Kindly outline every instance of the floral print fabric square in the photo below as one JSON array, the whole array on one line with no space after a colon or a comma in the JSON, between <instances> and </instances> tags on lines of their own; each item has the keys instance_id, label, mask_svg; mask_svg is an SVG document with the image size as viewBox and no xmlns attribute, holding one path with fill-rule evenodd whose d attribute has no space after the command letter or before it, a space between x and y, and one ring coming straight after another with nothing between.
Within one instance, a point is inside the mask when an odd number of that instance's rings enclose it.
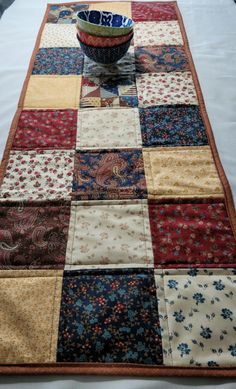
<instances>
[{"instance_id":1,"label":"floral print fabric square","mask_svg":"<svg viewBox=\"0 0 236 389\"><path fill-rule=\"evenodd\" d=\"M100 77L83 76L82 80L82 84L80 106L81 108L86 107L111 107L109 106L118 107L134 107L138 105L137 94L135 79L135 75L105 75Z\"/></svg>"},{"instance_id":2,"label":"floral print fabric square","mask_svg":"<svg viewBox=\"0 0 236 389\"><path fill-rule=\"evenodd\" d=\"M203 197L223 197L223 189L213 159L211 151L209 146L198 146L190 147L156 148L143 149L144 164L149 198L164 198Z\"/></svg>"},{"instance_id":3,"label":"floral print fabric square","mask_svg":"<svg viewBox=\"0 0 236 389\"><path fill-rule=\"evenodd\" d=\"M177 19L177 15L176 13L174 4L172 3L148 2L132 2L132 16L133 20L137 22L146 21L166 21L175 20Z\"/></svg>"},{"instance_id":4,"label":"floral print fabric square","mask_svg":"<svg viewBox=\"0 0 236 389\"><path fill-rule=\"evenodd\" d=\"M72 205L69 240L67 247L67 257L66 264L71 265L75 265L100 267L101 265L105 267L114 266L134 266L138 264L153 265L153 258L149 223L148 208L145 200L134 200L130 201L93 201L83 204Z\"/></svg>"},{"instance_id":5,"label":"floral print fabric square","mask_svg":"<svg viewBox=\"0 0 236 389\"><path fill-rule=\"evenodd\" d=\"M149 210L155 266L184 266L199 267L204 266L218 267L236 266L236 244L224 204L222 203L200 204L165 204L165 205L150 203Z\"/></svg>"},{"instance_id":6,"label":"floral print fabric square","mask_svg":"<svg viewBox=\"0 0 236 389\"><path fill-rule=\"evenodd\" d=\"M0 197L15 200L44 200L49 199L51 200L69 198L72 188L73 164L74 153L71 151L55 151L52 150L48 151L11 151L9 160L1 188L0 189Z\"/></svg>"},{"instance_id":7,"label":"floral print fabric square","mask_svg":"<svg viewBox=\"0 0 236 389\"><path fill-rule=\"evenodd\" d=\"M76 35L76 29L74 24L60 24L46 23L43 30L39 47L41 48L68 47L74 47L78 48L78 41Z\"/></svg>"},{"instance_id":8,"label":"floral print fabric square","mask_svg":"<svg viewBox=\"0 0 236 389\"><path fill-rule=\"evenodd\" d=\"M71 24L71 23L75 24L77 21L77 15L76 15L79 11L86 10L89 8L88 4L71 4L69 5L51 5L50 9L48 14L47 23Z\"/></svg>"},{"instance_id":9,"label":"floral print fabric square","mask_svg":"<svg viewBox=\"0 0 236 389\"><path fill-rule=\"evenodd\" d=\"M196 272L191 272L181 275L177 273L168 275L164 273L163 284L163 291L160 291L163 297L166 305L162 312L166 309L167 320L161 320L161 325L164 331L169 334L169 339L167 339L164 347L169 346L163 350L164 354L164 363L168 365L181 366L204 367L235 366L236 362L236 354L235 331L236 322L234 301L236 292L236 275L227 275L213 271L211 273L205 274L196 270ZM161 282L161 278L157 275L156 279L159 286ZM160 314L161 318L165 318Z\"/></svg>"},{"instance_id":10,"label":"floral print fabric square","mask_svg":"<svg viewBox=\"0 0 236 389\"><path fill-rule=\"evenodd\" d=\"M121 108L97 109L94 108L90 109L79 109L78 116L77 148L102 148L141 147L142 144L138 110L137 108ZM96 124L95 126L94 119L96 115Z\"/></svg>"},{"instance_id":11,"label":"floral print fabric square","mask_svg":"<svg viewBox=\"0 0 236 389\"><path fill-rule=\"evenodd\" d=\"M136 23L134 27L134 46L151 46L172 45L183 45L183 41L178 21L166 21L164 22L148 22Z\"/></svg>"},{"instance_id":12,"label":"floral print fabric square","mask_svg":"<svg viewBox=\"0 0 236 389\"><path fill-rule=\"evenodd\" d=\"M116 363L121 362L126 363L162 364L162 352L155 284L152 270L137 269L125 270L116 270L69 272L64 273L59 329L57 362L111 362Z\"/></svg>"},{"instance_id":13,"label":"floral print fabric square","mask_svg":"<svg viewBox=\"0 0 236 389\"><path fill-rule=\"evenodd\" d=\"M162 146L199 146L208 144L207 134L200 113L199 108L196 106L179 105L173 106L161 106L145 108L140 108L139 110L143 147Z\"/></svg>"},{"instance_id":14,"label":"floral print fabric square","mask_svg":"<svg viewBox=\"0 0 236 389\"><path fill-rule=\"evenodd\" d=\"M183 47L179 46L146 46L142 47L135 47L135 64L137 73L152 73L161 72L184 71L189 71L189 66L188 61Z\"/></svg>"},{"instance_id":15,"label":"floral print fabric square","mask_svg":"<svg viewBox=\"0 0 236 389\"><path fill-rule=\"evenodd\" d=\"M75 142L77 126L77 110L23 110L19 119L13 143L12 148L16 150L31 149L37 148L44 149L73 149L75 146Z\"/></svg>"},{"instance_id":16,"label":"floral print fabric square","mask_svg":"<svg viewBox=\"0 0 236 389\"><path fill-rule=\"evenodd\" d=\"M33 69L32 74L39 74L43 75L52 74L64 75L75 74L82 74L83 70L83 65L84 55L80 48L59 48L41 48L36 55L35 61Z\"/></svg>"},{"instance_id":17,"label":"floral print fabric square","mask_svg":"<svg viewBox=\"0 0 236 389\"><path fill-rule=\"evenodd\" d=\"M68 237L68 233L70 214L70 205L57 205L44 202L30 204L18 203L6 204L0 203L0 217L1 225L0 238L1 242L0 247L0 268L62 268L65 262L66 246Z\"/></svg>"},{"instance_id":18,"label":"floral print fabric square","mask_svg":"<svg viewBox=\"0 0 236 389\"><path fill-rule=\"evenodd\" d=\"M114 149L112 150L100 150L88 151L82 150L76 153L75 160L75 170L73 184L73 192L75 198L80 200L107 199L121 199L146 198L146 183L143 164L142 150L128 149L118 150Z\"/></svg>"},{"instance_id":19,"label":"floral print fabric square","mask_svg":"<svg viewBox=\"0 0 236 389\"><path fill-rule=\"evenodd\" d=\"M174 72L170 73L149 73L141 74L137 75L136 80L138 93L138 97L139 107L144 107L167 104L167 105L174 104L185 104L189 105L193 104L197 106L198 102L194 85L192 77L191 72Z\"/></svg>"}]
</instances>

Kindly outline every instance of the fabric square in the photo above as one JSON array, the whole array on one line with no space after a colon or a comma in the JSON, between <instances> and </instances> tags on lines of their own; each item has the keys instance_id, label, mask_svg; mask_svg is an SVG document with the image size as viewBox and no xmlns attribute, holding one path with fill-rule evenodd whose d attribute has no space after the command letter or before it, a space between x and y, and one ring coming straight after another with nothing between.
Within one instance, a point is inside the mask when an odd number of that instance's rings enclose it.
<instances>
[{"instance_id":1,"label":"fabric square","mask_svg":"<svg viewBox=\"0 0 236 389\"><path fill-rule=\"evenodd\" d=\"M59 328L57 362L76 362L133 363L155 365L162 364L162 350L154 276L152 270L138 269L123 269L115 270L68 272L64 272Z\"/></svg>"},{"instance_id":2,"label":"fabric square","mask_svg":"<svg viewBox=\"0 0 236 389\"><path fill-rule=\"evenodd\" d=\"M94 265L93 267L98 267L102 266L106 267L113 266L120 267L147 265L153 265L153 257L149 221L148 209L146 200L118 201L93 201L85 203L73 203L71 211L70 230L67 248L67 254L66 265L80 265L83 267Z\"/></svg>"},{"instance_id":3,"label":"fabric square","mask_svg":"<svg viewBox=\"0 0 236 389\"><path fill-rule=\"evenodd\" d=\"M87 76L88 77L93 76L91 77L96 77L112 75L115 76L133 74L135 73L135 71L134 46L130 46L130 47L126 54L117 62L108 66L105 66L101 64L99 64L93 61L86 56L84 58L84 63L83 74Z\"/></svg>"},{"instance_id":4,"label":"fabric square","mask_svg":"<svg viewBox=\"0 0 236 389\"><path fill-rule=\"evenodd\" d=\"M190 105L197 105L198 101L194 84L192 77L191 72L174 72L170 73L149 73L141 74L137 75L136 80L137 86L139 107L145 107L159 105L183 104Z\"/></svg>"},{"instance_id":5,"label":"fabric square","mask_svg":"<svg viewBox=\"0 0 236 389\"><path fill-rule=\"evenodd\" d=\"M132 2L132 16L133 20L137 22L148 21L164 21L177 20L177 16L174 3L147 2L146 1L144 2Z\"/></svg>"},{"instance_id":6,"label":"fabric square","mask_svg":"<svg viewBox=\"0 0 236 389\"><path fill-rule=\"evenodd\" d=\"M43 32L42 33L39 47L41 48L70 47L79 47L79 43L77 39L76 32L76 28L75 24L60 24L46 23L44 26Z\"/></svg>"},{"instance_id":7,"label":"fabric square","mask_svg":"<svg viewBox=\"0 0 236 389\"><path fill-rule=\"evenodd\" d=\"M135 47L135 57L136 73L150 73L163 72L184 71L188 71L189 67L188 60L183 47L181 46L146 46L142 47Z\"/></svg>"},{"instance_id":8,"label":"fabric square","mask_svg":"<svg viewBox=\"0 0 236 389\"><path fill-rule=\"evenodd\" d=\"M32 74L49 75L58 74L56 75L82 74L83 69L83 65L84 55L80 48L42 48L37 52L33 69Z\"/></svg>"},{"instance_id":9,"label":"fabric square","mask_svg":"<svg viewBox=\"0 0 236 389\"><path fill-rule=\"evenodd\" d=\"M136 23L134 27L134 46L147 46L176 45L183 45L183 40L181 32L178 21L163 21L161 22L148 22Z\"/></svg>"},{"instance_id":10,"label":"fabric square","mask_svg":"<svg viewBox=\"0 0 236 389\"><path fill-rule=\"evenodd\" d=\"M139 111L143 146L147 147L160 146L199 146L208 144L208 139L204 124L198 106L190 106L184 105L168 106L163 105L163 106L144 108L140 108Z\"/></svg>"},{"instance_id":11,"label":"fabric square","mask_svg":"<svg viewBox=\"0 0 236 389\"><path fill-rule=\"evenodd\" d=\"M20 270L2 270L0 273L0 298L1 302L0 307L0 363L4 364L43 363L51 363L56 362L56 358L58 327L60 308L62 281L62 271L39 270L35 271L31 270L24 271Z\"/></svg>"},{"instance_id":12,"label":"fabric square","mask_svg":"<svg viewBox=\"0 0 236 389\"><path fill-rule=\"evenodd\" d=\"M114 148L141 147L142 145L141 134L139 120L138 108L121 108L97 109L94 108L90 109L79 109L78 117L77 148L83 149L84 148ZM95 125L94 118L96 118L96 123Z\"/></svg>"},{"instance_id":13,"label":"fabric square","mask_svg":"<svg viewBox=\"0 0 236 389\"><path fill-rule=\"evenodd\" d=\"M25 97L23 106L24 108L37 109L42 108L46 109L48 108L59 109L78 108L79 104L81 84L81 76L75 76L69 75L65 76L41 75L34 75L30 77L28 84Z\"/></svg>"},{"instance_id":14,"label":"fabric square","mask_svg":"<svg viewBox=\"0 0 236 389\"><path fill-rule=\"evenodd\" d=\"M203 367L214 367L235 366L236 362L235 356L236 356L235 332L236 322L234 301L236 292L236 275L226 275L215 270L209 273L192 270L183 274L165 272L161 277L157 275L156 280L157 287L159 288L157 293L160 303L160 320L163 332L166 334L163 346L164 363L167 365L180 366Z\"/></svg>"},{"instance_id":15,"label":"fabric square","mask_svg":"<svg viewBox=\"0 0 236 389\"><path fill-rule=\"evenodd\" d=\"M113 2L98 2L89 4L89 10L96 10L112 12L113 13L127 16L127 17L131 18L131 2L117 2L111 1Z\"/></svg>"},{"instance_id":16,"label":"fabric square","mask_svg":"<svg viewBox=\"0 0 236 389\"><path fill-rule=\"evenodd\" d=\"M35 151L11 151L6 171L0 191L0 197L14 200L44 200L49 199L53 200L60 199L70 199L70 195L72 187L73 165L74 152L70 151L60 151L56 150L44 151L37 150Z\"/></svg>"},{"instance_id":17,"label":"fabric square","mask_svg":"<svg viewBox=\"0 0 236 389\"><path fill-rule=\"evenodd\" d=\"M87 76L83 76L82 83L80 105L81 108L88 107L134 107L138 105L137 92L136 88L135 75L106 75L99 77Z\"/></svg>"},{"instance_id":18,"label":"fabric square","mask_svg":"<svg viewBox=\"0 0 236 389\"><path fill-rule=\"evenodd\" d=\"M75 142L77 127L77 110L23 110L19 119L13 143L12 148L16 150L33 149L37 148L44 149L71 149L75 148Z\"/></svg>"},{"instance_id":19,"label":"fabric square","mask_svg":"<svg viewBox=\"0 0 236 389\"><path fill-rule=\"evenodd\" d=\"M147 196L146 191L146 184L143 163L142 151L137 149L128 149L118 150L115 149L111 150L97 150L91 151L82 150L76 153L75 160L75 169L73 183L73 189L74 195L78 200L109 199L123 199L144 198Z\"/></svg>"},{"instance_id":20,"label":"fabric square","mask_svg":"<svg viewBox=\"0 0 236 389\"><path fill-rule=\"evenodd\" d=\"M149 203L149 211L155 266L187 266L198 267L203 266L218 267L236 266L236 243L224 203L196 204L198 203L174 204L161 204Z\"/></svg>"},{"instance_id":21,"label":"fabric square","mask_svg":"<svg viewBox=\"0 0 236 389\"><path fill-rule=\"evenodd\" d=\"M58 23L69 24L73 23L73 24L77 22L77 14L79 11L86 10L90 7L89 6L88 4L72 4L68 5L64 4L65 5L52 5L51 4L50 9L48 14L47 23Z\"/></svg>"},{"instance_id":22,"label":"fabric square","mask_svg":"<svg viewBox=\"0 0 236 389\"><path fill-rule=\"evenodd\" d=\"M0 217L1 229L0 233L1 237L0 252L0 268L63 268L65 261L66 247L67 243L70 214L70 204L61 204L39 203L37 202L32 204L28 203L0 203Z\"/></svg>"},{"instance_id":23,"label":"fabric square","mask_svg":"<svg viewBox=\"0 0 236 389\"><path fill-rule=\"evenodd\" d=\"M211 150L209 146L197 146L193 147L189 146L185 147L166 148L151 148L143 150L143 154L148 193L148 198L161 198L166 197L170 198L201 197L224 197L223 188L218 175L212 155Z\"/></svg>"}]
</instances>

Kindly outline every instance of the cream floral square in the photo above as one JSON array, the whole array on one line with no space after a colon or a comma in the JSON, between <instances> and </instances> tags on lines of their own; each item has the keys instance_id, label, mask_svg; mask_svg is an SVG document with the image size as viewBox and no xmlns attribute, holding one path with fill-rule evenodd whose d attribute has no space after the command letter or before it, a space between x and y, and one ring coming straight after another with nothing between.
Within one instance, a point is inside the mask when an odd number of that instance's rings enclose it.
<instances>
[{"instance_id":1,"label":"cream floral square","mask_svg":"<svg viewBox=\"0 0 236 389\"><path fill-rule=\"evenodd\" d=\"M138 108L104 108L99 109L79 109L78 116L77 147L78 149L109 148L116 148L141 147L142 144ZM94 121L94 117L96 117L96 122Z\"/></svg>"},{"instance_id":2,"label":"cream floral square","mask_svg":"<svg viewBox=\"0 0 236 389\"><path fill-rule=\"evenodd\" d=\"M76 25L74 24L62 24L46 23L43 30L40 43L40 48L61 47L79 47L79 43L76 36Z\"/></svg>"},{"instance_id":3,"label":"cream floral square","mask_svg":"<svg viewBox=\"0 0 236 389\"><path fill-rule=\"evenodd\" d=\"M138 101L139 107L144 107L160 105L181 104L194 105L198 104L196 93L192 77L191 72L173 72L169 73L149 73L137 75L136 80L137 89L138 93Z\"/></svg>"},{"instance_id":4,"label":"cream floral square","mask_svg":"<svg viewBox=\"0 0 236 389\"><path fill-rule=\"evenodd\" d=\"M160 22L148 22L136 23L134 27L134 46L143 46L164 45L183 45L183 41L178 21L162 21Z\"/></svg>"},{"instance_id":5,"label":"cream floral square","mask_svg":"<svg viewBox=\"0 0 236 389\"><path fill-rule=\"evenodd\" d=\"M153 256L150 232L149 220L147 202L144 200L134 200L130 201L94 201L78 203L74 202L72 206L66 260L66 265L79 265L82 267L89 267L93 264L95 267L130 266L147 266L153 264Z\"/></svg>"}]
</instances>

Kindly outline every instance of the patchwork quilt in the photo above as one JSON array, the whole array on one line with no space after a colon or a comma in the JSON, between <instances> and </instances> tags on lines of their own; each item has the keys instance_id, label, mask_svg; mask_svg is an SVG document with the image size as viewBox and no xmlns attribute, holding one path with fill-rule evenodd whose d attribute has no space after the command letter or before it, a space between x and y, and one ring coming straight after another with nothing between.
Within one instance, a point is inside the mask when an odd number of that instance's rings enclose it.
<instances>
[{"instance_id":1,"label":"patchwork quilt","mask_svg":"<svg viewBox=\"0 0 236 389\"><path fill-rule=\"evenodd\" d=\"M8 138L0 173L0 373L4 374L90 374L159 376L164 375L236 376L236 225L235 210L229 185L218 155L190 51L182 19L176 2L135 2L122 2L49 4L40 29L18 106ZM85 57L76 38L76 12L86 9L107 10L127 15L135 20L134 38L128 53L115 65L106 68Z\"/></svg>"}]
</instances>

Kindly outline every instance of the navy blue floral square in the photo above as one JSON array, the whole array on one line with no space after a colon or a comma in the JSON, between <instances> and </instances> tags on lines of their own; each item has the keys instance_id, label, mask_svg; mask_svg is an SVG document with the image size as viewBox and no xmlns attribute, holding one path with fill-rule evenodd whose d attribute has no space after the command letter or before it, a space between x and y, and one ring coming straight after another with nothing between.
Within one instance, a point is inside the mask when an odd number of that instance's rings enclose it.
<instances>
[{"instance_id":1,"label":"navy blue floral square","mask_svg":"<svg viewBox=\"0 0 236 389\"><path fill-rule=\"evenodd\" d=\"M156 293L153 271L145 269L110 270L65 271L64 275L60 316L57 356L57 362L86 362L129 363L147 364L158 365L163 363L162 350Z\"/></svg>"},{"instance_id":2,"label":"navy blue floral square","mask_svg":"<svg viewBox=\"0 0 236 389\"><path fill-rule=\"evenodd\" d=\"M36 55L35 61L33 69L32 74L37 75L68 75L73 74L78 75L82 74L83 70L83 66L84 56L80 48L41 48Z\"/></svg>"},{"instance_id":3,"label":"navy blue floral square","mask_svg":"<svg viewBox=\"0 0 236 389\"><path fill-rule=\"evenodd\" d=\"M182 105L171 106L165 105L167 106L162 106L146 108L140 108L139 111L143 146L147 147L164 146L194 146L207 145L208 141L206 132L198 106L180 106Z\"/></svg>"},{"instance_id":4,"label":"navy blue floral square","mask_svg":"<svg viewBox=\"0 0 236 389\"><path fill-rule=\"evenodd\" d=\"M109 149L107 150L81 150L76 153L75 158L73 185L73 192L74 196L77 200L110 199L122 199L147 198L146 182L144 170L142 151L138 149Z\"/></svg>"},{"instance_id":5,"label":"navy blue floral square","mask_svg":"<svg viewBox=\"0 0 236 389\"><path fill-rule=\"evenodd\" d=\"M78 4L74 3L76 4L71 4L65 5L67 4L61 5L51 5L49 11L47 19L47 23L71 24L75 24L77 21L77 14L79 11L86 10L89 8L89 4Z\"/></svg>"}]
</instances>

